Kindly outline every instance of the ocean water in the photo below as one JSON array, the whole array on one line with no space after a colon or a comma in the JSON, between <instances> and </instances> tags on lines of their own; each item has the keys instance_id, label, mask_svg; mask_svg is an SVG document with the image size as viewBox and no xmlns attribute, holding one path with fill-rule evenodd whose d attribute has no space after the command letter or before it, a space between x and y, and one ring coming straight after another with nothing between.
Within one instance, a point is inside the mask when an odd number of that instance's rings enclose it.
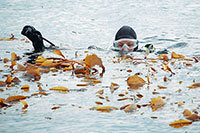
<instances>
[{"instance_id":1,"label":"ocean water","mask_svg":"<svg viewBox=\"0 0 200 133\"><path fill-rule=\"evenodd\" d=\"M129 62L113 63L112 60L116 53L107 51L89 50L89 53L95 53L102 59L103 63L106 68L106 72L102 78L96 77L103 83L89 86L77 86L78 83L84 83L82 78L78 78L70 72L64 72L60 71L56 72L44 73L40 81L42 87L50 95L44 96L35 96L25 100L29 105L26 111L22 109L23 105L19 102L8 108L4 108L0 109L0 132L104 132L200 132L200 122L193 122L191 125L180 128L173 128L168 125L175 120L185 119L182 113L185 109L194 110L200 113L200 88L190 89L186 87L200 82L200 74L199 63L193 63L191 67L187 67L181 63L177 63L175 67L170 66L176 74L171 76L169 72L162 71L160 65L153 65L160 72L154 75L157 80L150 79L152 84L146 85L141 88L133 91L129 91L125 80L130 76L138 72L142 73L141 77L145 79L148 69L144 64L135 65ZM94 45L105 49L111 45L118 29L124 25L130 25L136 31L141 48L144 44L151 43L158 49L166 48L170 51L169 58L171 51L184 55L188 58L199 57L200 31L200 1L194 0L130 0L123 1L119 0L112 1L112 0L97 1L87 0L83 1L79 0L59 0L55 1L49 0L44 1L36 0L29 1L23 0L0 0L0 38L8 38L12 32L18 40L8 41L0 41L0 59L9 58L13 51L22 58L18 63L22 64L29 59L23 53L32 51L32 44L19 40L25 37L20 34L24 25L31 25L41 32L43 36L59 46L62 52L68 59L79 60L84 59L87 53L86 52L88 46ZM133 101L117 101L119 94L128 91L130 97L139 93L144 97L133 102L140 105L147 104L153 98L159 96L164 96L166 104L162 110L154 111L149 107L141 108L132 113L126 113L121 110L116 110L109 113L104 113L97 111L90 110L90 108L96 106L95 101L99 101L103 102L105 106L114 106L119 108ZM23 73L16 73L15 76L19 77L21 81L20 84L10 88L2 87L4 91L0 93L0 98L6 98L13 95L23 95L28 96L39 91L37 87L38 82L32 82L23 78ZM82 89L86 91L71 91L65 94L48 90L55 86L65 86L72 90ZM0 69L4 71L0 73L0 80L4 81L6 76L11 71L3 65L5 65L1 60ZM100 89L104 89L104 96L109 96L110 102L97 98L95 93ZM111 82L118 83L121 87L112 94L109 89ZM19 88L25 84L31 85L29 92L24 92ZM48 50L43 53L43 57L58 57ZM167 87L167 89L158 90L157 85L162 85ZM186 101L180 108L176 103L182 101ZM169 78L169 82L163 82L164 75ZM151 93L156 89L161 94L155 95ZM55 106L61 106L56 110L51 110ZM133 54L134 57L145 55ZM78 58L74 57L77 50ZM126 72L129 69L133 71L130 73ZM153 59L158 56L152 54ZM158 119L151 119L152 115ZM177 92L178 88L183 91ZM178 83L182 80L182 84ZM45 45L50 45L46 42Z\"/></svg>"}]
</instances>

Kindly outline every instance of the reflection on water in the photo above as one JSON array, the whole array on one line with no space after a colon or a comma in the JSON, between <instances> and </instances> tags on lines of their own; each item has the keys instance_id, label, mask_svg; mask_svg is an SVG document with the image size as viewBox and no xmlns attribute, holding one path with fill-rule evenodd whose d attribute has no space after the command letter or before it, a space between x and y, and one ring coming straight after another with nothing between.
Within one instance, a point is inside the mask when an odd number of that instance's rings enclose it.
<instances>
[{"instance_id":1,"label":"reflection on water","mask_svg":"<svg viewBox=\"0 0 200 133\"><path fill-rule=\"evenodd\" d=\"M17 103L9 108L4 108L0 110L0 132L161 132L196 132L199 128L199 122L176 130L168 125L175 120L184 119L182 113L185 108L190 110L199 108L199 91L196 89L189 89L186 87L195 82L200 82L199 75L199 63L195 63L188 67L182 63L173 66L169 63L171 70L177 74L171 76L170 73L164 72L161 68L162 62L150 66L156 68L155 79L150 79L153 83L146 85L140 89L129 92L128 96L135 98L136 94L142 94L143 98L134 100L139 104L148 104L151 98L158 96L166 97L166 105L162 110L154 112L148 107L142 108L133 113L124 113L123 111L117 110L110 113L103 113L89 110L90 107L97 106L94 101L102 101L105 106L110 106L121 107L133 101L117 101L119 93L125 93L128 87L125 80L130 76L136 73L143 73L139 75L145 79L149 70L145 61L136 64L128 62L113 63L113 57L117 56L117 52L111 52L93 49L87 49L87 47L93 45L105 49L112 44L116 31L123 25L129 25L133 27L137 34L140 41L140 48L148 43L152 43L158 49L163 49L167 48L171 51L182 54L190 58L199 55L199 45L200 31L199 27L200 15L199 10L200 2L195 0L175 1L165 0L167 1L133 1L129 0L125 1L73 1L65 1L61 0L53 1L42 1L36 0L30 1L20 0L12 1L10 0L0 1L0 38L8 37L12 32L19 40L11 41L0 41L0 59L6 58L10 59L10 55L13 51L23 59L16 63L22 64L27 61L31 63L39 54L24 56L24 53L32 51L32 44L20 40L23 36L20 33L23 26L28 24L34 26L47 38L59 46L67 59L82 60L87 54L86 49L90 53L95 53L101 58L106 69L103 78L99 78L102 83L91 86L81 87L75 86L79 83L85 83L83 78L78 78L69 71L64 72L60 71L56 72L43 73L40 82L30 82L23 78L23 73L19 72L13 75L21 79L20 84L13 87L0 87L4 89L0 94L0 98L6 98L13 95L22 95L29 96L34 93L38 93L38 83L50 95L33 96L25 101L28 103L27 113L21 109L23 104ZM1 60L0 69L2 70L0 80L5 81L5 75L9 74L11 70L3 65L10 65L10 63L4 64ZM48 90L55 86L65 86L72 90L65 94ZM104 94L109 97L110 102L98 98L95 93L100 89L104 89ZM109 89L111 82L118 83L121 87L112 94ZM41 55L45 57L58 57L47 50ZM138 58L144 58L146 53L132 53L131 56ZM30 85L29 92L25 92L20 89L23 84ZM180 101L185 101L185 104L179 107L176 103ZM167 86L168 89L158 89L157 85ZM163 82L163 76L168 76L168 82ZM155 90L161 93L156 95L151 94ZM156 58L155 54L149 54L148 57ZM61 106L56 110L51 110L56 106ZM158 119L151 119L154 115Z\"/></svg>"}]
</instances>

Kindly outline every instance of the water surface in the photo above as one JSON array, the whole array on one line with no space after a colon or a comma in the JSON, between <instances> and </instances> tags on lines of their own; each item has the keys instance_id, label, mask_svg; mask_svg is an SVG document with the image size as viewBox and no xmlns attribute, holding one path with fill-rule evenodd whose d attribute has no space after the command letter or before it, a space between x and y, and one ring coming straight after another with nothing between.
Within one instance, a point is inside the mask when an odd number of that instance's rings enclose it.
<instances>
[{"instance_id":1,"label":"water surface","mask_svg":"<svg viewBox=\"0 0 200 133\"><path fill-rule=\"evenodd\" d=\"M133 101L117 101L119 93L125 93L128 87L125 80L130 76L141 71L141 77L146 80L146 76L148 69L145 64L134 65L130 62L123 62L114 64L112 61L116 53L106 51L90 50L89 53L96 53L103 61L106 71L103 78L98 78L103 83L92 86L82 87L75 86L78 83L82 83L83 78L79 78L72 76L72 72L60 72L44 74L39 82L42 83L42 88L51 94L47 96L36 96L25 100L29 105L26 113L21 109L23 104L17 103L9 108L4 108L0 110L0 132L199 132L200 123L196 122L189 126L177 129L170 127L169 124L175 120L184 119L182 112L186 109L190 110L195 109L200 113L199 107L200 101L200 93L199 88L195 89L186 88L195 82L200 82L199 73L199 63L193 63L191 68L180 63L175 66L170 66L176 74L171 77L169 72L163 72L159 63L152 66L161 71L154 76L158 79L156 80L151 79L152 83L148 86L147 84L138 90L130 91L127 96L131 96L141 93L144 98L134 101L138 104L146 104L154 97L161 96L165 96L166 104L162 110L153 112L150 107L141 108L132 113L128 113L118 110L108 113L89 110L89 108L96 106L95 101L102 101L104 105L120 107L132 102ZM129 0L123 1L119 0L111 1L106 0L102 1L98 0L94 1L89 0L83 1L78 0L70 1L59 0L55 1L44 1L34 0L30 1L20 0L0 0L0 38L9 37L12 32L19 40L9 41L0 41L0 58L10 58L11 53L13 52L22 57L24 52L32 51L32 47L30 43L26 43L19 39L24 38L20 33L24 25L32 25L37 29L47 38L60 47L66 58L75 60L84 59L87 53L83 52L91 45L95 45L104 48L109 47L114 39L115 34L120 27L124 25L129 25L134 28L140 41L140 47L147 43L153 43L156 48L168 48L169 51L174 51L190 58L199 56L200 32L200 2L195 0L174 1L168 0L162 0L158 1L152 0L147 1L141 0ZM22 95L29 96L34 93L38 92L37 82L30 82L23 78L23 73L18 73L14 75L22 79L20 84L10 88L2 87L5 91L0 93L0 97L3 98L14 95ZM72 91L66 94L49 91L50 88L56 86L65 86L71 89L88 89L82 92ZM107 102L96 97L95 93L100 89L104 89L105 93L109 98L111 102ZM10 71L1 60L0 65L2 70L0 80L5 80L5 75L10 73ZM109 87L112 82L117 83L121 86L114 94L110 93ZM31 89L28 93L22 91L20 87L25 84L29 84ZM43 57L58 57L49 51L43 53ZM185 104L180 107L174 103L185 100ZM168 89L158 90L157 85L167 86ZM28 59L25 57L17 63L23 64ZM170 78L169 82L163 82L164 75ZM161 93L158 95L152 95L155 88ZM133 54L134 58L138 56L143 58L144 54ZM50 109L55 106L62 107L54 111ZM78 57L75 59L75 51L78 51ZM182 93L177 92L178 88L182 90ZM129 69L133 71L130 73L126 72ZM158 119L151 119L154 115ZM151 57L157 57L153 53ZM181 67L180 70L175 68ZM178 83L183 80L182 84Z\"/></svg>"}]
</instances>

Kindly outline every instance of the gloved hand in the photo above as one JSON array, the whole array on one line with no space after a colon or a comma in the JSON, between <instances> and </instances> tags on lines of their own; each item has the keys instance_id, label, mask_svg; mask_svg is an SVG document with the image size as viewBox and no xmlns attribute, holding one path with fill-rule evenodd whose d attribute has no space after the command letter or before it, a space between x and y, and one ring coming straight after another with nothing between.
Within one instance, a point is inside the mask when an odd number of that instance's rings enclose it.
<instances>
[{"instance_id":1,"label":"gloved hand","mask_svg":"<svg viewBox=\"0 0 200 133\"><path fill-rule=\"evenodd\" d=\"M146 44L143 48L146 52L147 50L151 53L155 51L155 46L154 48L153 44Z\"/></svg>"}]
</instances>

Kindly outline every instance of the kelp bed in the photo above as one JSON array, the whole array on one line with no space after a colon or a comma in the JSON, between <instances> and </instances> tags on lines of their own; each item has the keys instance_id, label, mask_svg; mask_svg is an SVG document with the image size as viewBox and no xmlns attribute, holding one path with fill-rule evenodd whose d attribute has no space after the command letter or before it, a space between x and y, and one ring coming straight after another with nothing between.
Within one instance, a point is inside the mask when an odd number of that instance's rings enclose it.
<instances>
[{"instance_id":1,"label":"kelp bed","mask_svg":"<svg viewBox=\"0 0 200 133\"><path fill-rule=\"evenodd\" d=\"M1 115L6 114L9 108L16 106L16 104L21 103L19 110L21 110L24 115L29 111L29 106L35 106L37 102L31 103L31 99L35 97L44 98L48 99L51 95L60 93L64 95L69 95L73 92L80 96L82 92L92 91L92 94L87 97L91 104L87 106L83 105L76 105L71 102L71 106L77 106L77 109L85 108L89 111L97 111L111 113L114 111L118 111L122 113L130 113L130 114L138 112L142 115L149 112L149 111L154 112L172 108L175 110L182 110L181 119L175 119L168 125L172 127L178 128L190 125L195 122L200 121L200 109L199 96L194 94L200 88L199 77L198 70L200 57L190 56L186 56L173 52L167 55L163 54L150 57L149 53L142 54L142 58L138 58L138 56L130 55L119 57L101 54L100 56L91 51L86 50L82 51L75 51L74 55L75 59L67 59L61 50L58 49L51 51L56 55L51 57L38 56L34 64L30 64L26 62L22 62L23 57L18 56L18 54L11 50L11 58L0 57L0 61L1 67L0 71L1 75L0 88L0 110ZM65 84L74 83L73 79L76 77L76 87L70 88L70 86L64 85L60 85L60 82L56 83L56 79L53 87L50 83L55 81L48 80L48 76L56 76L64 80L63 72L69 79L63 81ZM53 106L48 108L51 110L59 110L60 108L64 108L65 104L56 104L52 103ZM13 35L9 38L0 39L0 41L8 41L17 39ZM152 119L160 119L156 116L151 116ZM175 98L178 97L181 96L180 102ZM185 105L190 106L193 108L184 108ZM22 39L20 40L29 43L26 39ZM192 96L186 94L189 93L194 93ZM47 119L51 120L51 117L44 117ZM38 86L35 88L31 88L31 86ZM23 81L28 82L25 85ZM183 97L188 97L184 99Z\"/></svg>"}]
</instances>

